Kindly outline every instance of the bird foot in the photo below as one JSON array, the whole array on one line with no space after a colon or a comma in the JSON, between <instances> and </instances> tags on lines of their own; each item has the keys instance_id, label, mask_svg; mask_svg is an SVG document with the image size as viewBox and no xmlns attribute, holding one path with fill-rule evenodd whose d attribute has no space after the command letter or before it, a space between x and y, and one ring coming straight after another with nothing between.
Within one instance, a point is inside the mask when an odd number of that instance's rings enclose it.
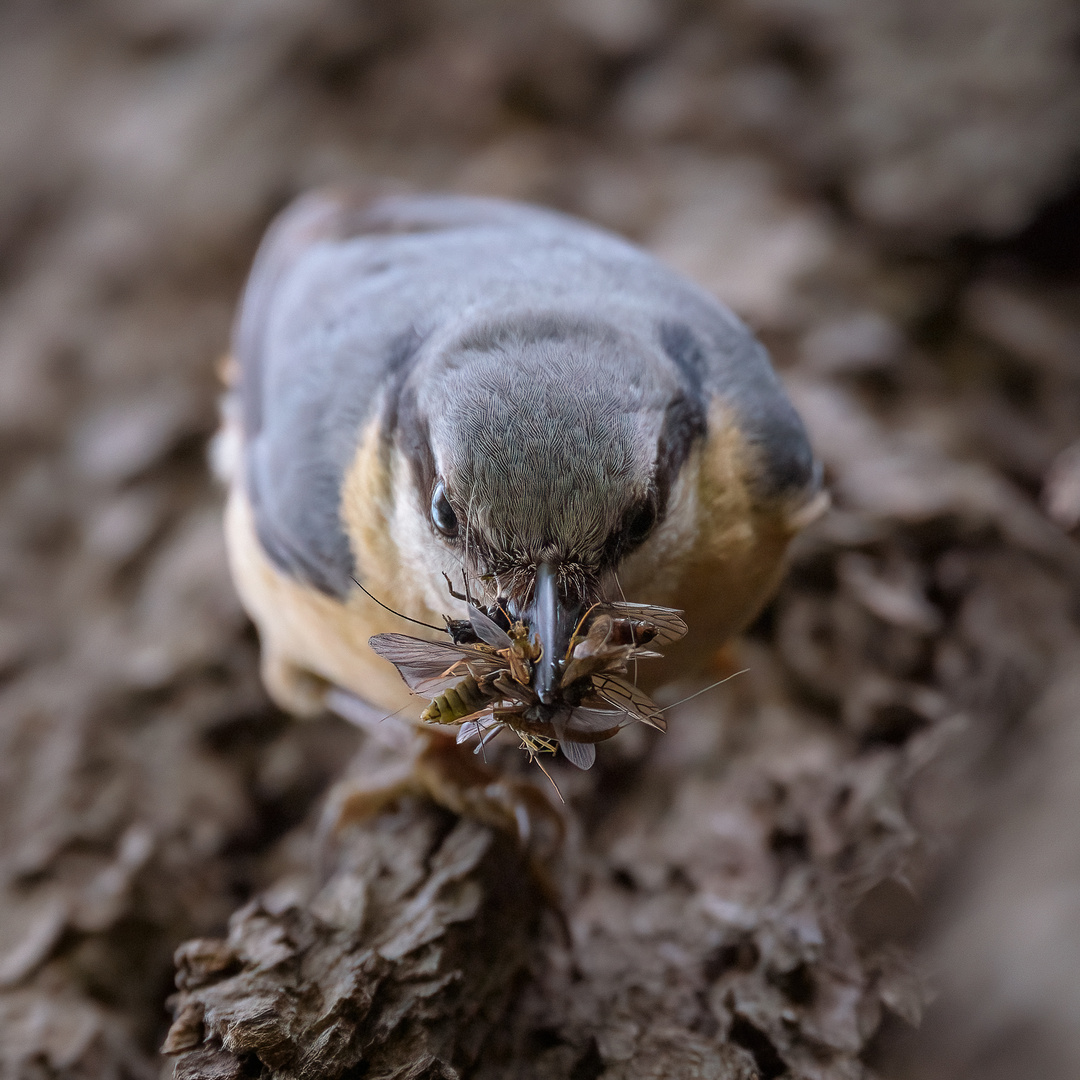
<instances>
[{"instance_id":1,"label":"bird foot","mask_svg":"<svg viewBox=\"0 0 1080 1080\"><path fill-rule=\"evenodd\" d=\"M455 739L437 729L418 729L408 724L408 739L394 738L395 762L368 774L349 777L336 784L327 799L320 828L320 848L324 848L348 826L370 820L406 795L426 798L457 815L470 818L516 837L536 871L550 862L562 846L567 829L562 814L533 783L501 775L497 770L476 758L468 747L456 745ZM327 702L337 713L356 712L359 700L346 703L334 697ZM549 877L547 869L538 876Z\"/></svg>"}]
</instances>

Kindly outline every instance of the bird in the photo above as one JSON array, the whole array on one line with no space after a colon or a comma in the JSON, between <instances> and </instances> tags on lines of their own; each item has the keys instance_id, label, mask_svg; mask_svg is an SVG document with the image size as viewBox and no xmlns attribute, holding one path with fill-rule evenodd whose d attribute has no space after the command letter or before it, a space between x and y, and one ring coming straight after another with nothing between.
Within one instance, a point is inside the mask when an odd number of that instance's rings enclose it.
<instances>
[{"instance_id":1,"label":"bird","mask_svg":"<svg viewBox=\"0 0 1080 1080\"><path fill-rule=\"evenodd\" d=\"M719 648L756 616L777 586L790 540L823 509L822 477L807 435L761 343L722 302L633 243L605 229L554 210L499 199L435 194L372 194L359 188L303 194L273 222L258 249L234 326L220 455L229 481L225 531L233 579L260 636L262 678L272 699L288 713L311 717L345 694L379 711L406 710L416 702L394 669L367 644L373 635L401 629L400 617L422 624L416 635L437 640L443 616L466 617L466 603L447 582L463 583L531 624L542 648L535 681L540 700L550 700L558 663L582 607L606 597L682 609L689 631L643 679L655 684L705 673Z\"/></svg>"}]
</instances>

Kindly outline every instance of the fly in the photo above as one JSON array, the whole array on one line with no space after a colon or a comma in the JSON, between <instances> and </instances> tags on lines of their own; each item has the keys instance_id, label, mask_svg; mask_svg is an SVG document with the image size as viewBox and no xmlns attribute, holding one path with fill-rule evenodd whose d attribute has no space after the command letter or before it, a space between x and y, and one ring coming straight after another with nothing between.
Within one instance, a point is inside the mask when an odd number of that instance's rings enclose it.
<instances>
[{"instance_id":1,"label":"fly","mask_svg":"<svg viewBox=\"0 0 1080 1080\"><path fill-rule=\"evenodd\" d=\"M595 603L581 618L559 665L558 689L553 703L542 704L534 686L534 666L541 653L539 641L522 621L510 622L501 608L482 610L469 602L469 620L445 620L452 642L433 642L401 634L379 634L369 640L374 651L394 664L410 689L431 698L421 717L425 722L460 726L458 742L477 737L481 747L503 727L513 730L530 754L560 749L579 768L588 769L595 759L595 744L614 736L622 726L635 720L664 731L666 725L656 704L627 677L631 662L661 656L654 648L679 640L688 631L680 610L622 602ZM510 624L505 630L496 619Z\"/></svg>"}]
</instances>

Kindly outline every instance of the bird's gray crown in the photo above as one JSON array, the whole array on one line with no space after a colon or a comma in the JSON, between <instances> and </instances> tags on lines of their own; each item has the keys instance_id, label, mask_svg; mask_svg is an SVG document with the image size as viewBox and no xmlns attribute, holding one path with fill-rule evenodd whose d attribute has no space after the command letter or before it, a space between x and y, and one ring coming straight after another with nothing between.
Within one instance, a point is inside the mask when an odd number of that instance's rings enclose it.
<instances>
[{"instance_id":1,"label":"bird's gray crown","mask_svg":"<svg viewBox=\"0 0 1080 1080\"><path fill-rule=\"evenodd\" d=\"M493 322L476 327L438 349L416 368L419 413L426 419L435 477L441 479L468 540L487 570L504 574L551 559L594 573L619 553L620 537L643 508L656 501L658 446L668 404L680 390L667 365L654 361L647 345L603 323L540 315Z\"/></svg>"}]
</instances>

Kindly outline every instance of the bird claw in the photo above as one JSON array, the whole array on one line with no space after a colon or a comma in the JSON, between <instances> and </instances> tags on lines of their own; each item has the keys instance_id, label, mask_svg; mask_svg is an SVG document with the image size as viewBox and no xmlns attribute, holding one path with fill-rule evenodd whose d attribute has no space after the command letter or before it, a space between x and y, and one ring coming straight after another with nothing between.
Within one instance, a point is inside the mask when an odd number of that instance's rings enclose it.
<instances>
[{"instance_id":1,"label":"bird claw","mask_svg":"<svg viewBox=\"0 0 1080 1080\"><path fill-rule=\"evenodd\" d=\"M370 820L404 796L424 797L460 816L469 818L514 836L526 853L535 874L552 894L550 864L562 847L567 828L561 814L533 783L505 777L473 756L471 750L439 731L419 730L405 759L366 775L349 777L335 785L327 799L318 831L319 862L325 867L332 843L347 827Z\"/></svg>"}]
</instances>

